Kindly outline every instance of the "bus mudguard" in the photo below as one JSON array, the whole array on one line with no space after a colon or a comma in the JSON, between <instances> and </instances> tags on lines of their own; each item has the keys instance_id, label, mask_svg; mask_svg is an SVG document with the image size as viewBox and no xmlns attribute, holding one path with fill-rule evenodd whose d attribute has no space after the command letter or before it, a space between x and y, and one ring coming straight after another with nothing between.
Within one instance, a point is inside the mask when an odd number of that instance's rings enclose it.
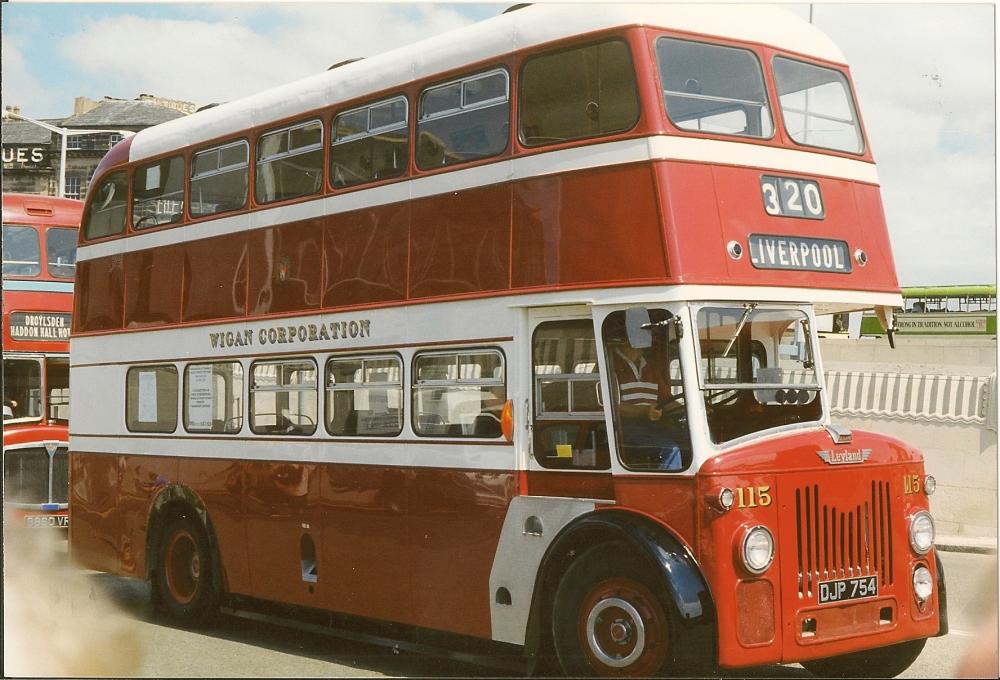
<instances>
[{"instance_id":1,"label":"bus mudguard","mask_svg":"<svg viewBox=\"0 0 1000 680\"><path fill-rule=\"evenodd\" d=\"M709 588L696 561L684 545L664 527L645 517L622 510L607 510L582 515L566 526L552 542L543 559L534 590L531 619L525 642L529 655L537 652L547 638L548 614L552 596L561 576L572 559L599 541L623 541L648 557L661 574L671 601L663 603L671 608L676 622L673 643L677 653L675 661L679 668L696 669L715 662L717 655L715 609Z\"/></svg>"},{"instance_id":2,"label":"bus mudguard","mask_svg":"<svg viewBox=\"0 0 1000 680\"><path fill-rule=\"evenodd\" d=\"M935 558L937 573L937 590L939 621L939 630L936 637L940 637L946 635L949 631L947 611L947 599L945 575L943 565L938 550L935 548Z\"/></svg>"}]
</instances>

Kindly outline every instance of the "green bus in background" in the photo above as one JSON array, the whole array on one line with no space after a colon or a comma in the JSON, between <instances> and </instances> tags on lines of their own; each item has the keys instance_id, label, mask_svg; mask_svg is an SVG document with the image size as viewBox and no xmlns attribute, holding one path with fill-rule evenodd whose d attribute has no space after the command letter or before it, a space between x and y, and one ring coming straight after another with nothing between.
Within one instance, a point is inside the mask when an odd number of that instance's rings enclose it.
<instances>
[{"instance_id":1,"label":"green bus in background","mask_svg":"<svg viewBox=\"0 0 1000 680\"><path fill-rule=\"evenodd\" d=\"M953 286L926 286L901 288L905 307L896 311L895 320L896 334L904 335L996 335L996 319L997 313L995 285L957 285ZM877 318L866 313L862 318L860 335L884 335L885 331Z\"/></svg>"}]
</instances>

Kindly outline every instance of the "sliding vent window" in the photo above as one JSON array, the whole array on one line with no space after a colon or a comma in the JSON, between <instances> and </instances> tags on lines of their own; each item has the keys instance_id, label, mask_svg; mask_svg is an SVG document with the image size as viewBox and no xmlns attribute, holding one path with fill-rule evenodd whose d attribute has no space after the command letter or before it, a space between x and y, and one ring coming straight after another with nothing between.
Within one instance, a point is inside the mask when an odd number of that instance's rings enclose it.
<instances>
[{"instance_id":1,"label":"sliding vent window","mask_svg":"<svg viewBox=\"0 0 1000 680\"><path fill-rule=\"evenodd\" d=\"M413 407L415 432L420 436L453 437L498 438L502 433L500 422L501 413L506 400L506 389L503 358L499 350L439 353L418 355L414 361Z\"/></svg>"},{"instance_id":2,"label":"sliding vent window","mask_svg":"<svg viewBox=\"0 0 1000 680\"><path fill-rule=\"evenodd\" d=\"M255 183L255 198L260 203L274 202L317 193L320 189L323 177L322 122L315 120L262 135L258 141Z\"/></svg>"},{"instance_id":3,"label":"sliding vent window","mask_svg":"<svg viewBox=\"0 0 1000 680\"><path fill-rule=\"evenodd\" d=\"M128 430L134 432L151 432L168 433L176 430L177 420L177 402L178 374L176 368L170 364L160 366L147 366L130 368L127 373L126 382L126 425Z\"/></svg>"},{"instance_id":4,"label":"sliding vent window","mask_svg":"<svg viewBox=\"0 0 1000 680\"><path fill-rule=\"evenodd\" d=\"M633 65L627 45L618 39L533 58L527 61L522 71L520 107L520 137L523 145L534 146L624 132L634 127L639 117L639 102Z\"/></svg>"},{"instance_id":5,"label":"sliding vent window","mask_svg":"<svg viewBox=\"0 0 1000 680\"><path fill-rule=\"evenodd\" d=\"M861 154L863 150L863 139L850 89L846 77L839 71L776 56L773 62L774 77L783 117L788 134L796 143Z\"/></svg>"},{"instance_id":6,"label":"sliding vent window","mask_svg":"<svg viewBox=\"0 0 1000 680\"><path fill-rule=\"evenodd\" d=\"M656 53L662 91L668 116L673 123L682 129L710 133L765 138L771 137L774 130L760 63L754 53L748 50L661 37L656 44Z\"/></svg>"},{"instance_id":7,"label":"sliding vent window","mask_svg":"<svg viewBox=\"0 0 1000 680\"><path fill-rule=\"evenodd\" d=\"M89 204L84 222L84 236L86 240L91 240L122 233L124 228L127 204L128 182L126 172L117 172L110 175L100 183Z\"/></svg>"},{"instance_id":8,"label":"sliding vent window","mask_svg":"<svg viewBox=\"0 0 1000 680\"><path fill-rule=\"evenodd\" d=\"M175 156L141 167L135 172L133 184L132 215L132 224L134 229L140 229L178 222L182 219L184 208L184 162L182 156Z\"/></svg>"},{"instance_id":9,"label":"sliding vent window","mask_svg":"<svg viewBox=\"0 0 1000 680\"><path fill-rule=\"evenodd\" d=\"M310 435L315 432L317 419L317 390L316 367L312 360L256 362L251 368L250 407L250 429L257 434Z\"/></svg>"},{"instance_id":10,"label":"sliding vent window","mask_svg":"<svg viewBox=\"0 0 1000 680\"><path fill-rule=\"evenodd\" d=\"M231 434L241 431L243 420L243 379L244 371L239 361L188 365L185 370L184 413L184 426L187 431L196 433Z\"/></svg>"},{"instance_id":11,"label":"sliding vent window","mask_svg":"<svg viewBox=\"0 0 1000 680\"><path fill-rule=\"evenodd\" d=\"M402 430L402 363L398 357L372 357L365 358L331 359L327 365L327 385L326 418L328 431L335 436L397 436Z\"/></svg>"},{"instance_id":12,"label":"sliding vent window","mask_svg":"<svg viewBox=\"0 0 1000 680\"><path fill-rule=\"evenodd\" d=\"M408 160L407 100L403 97L393 99L339 114L334 120L331 146L330 173L332 185L337 188L397 177L405 172Z\"/></svg>"},{"instance_id":13,"label":"sliding vent window","mask_svg":"<svg viewBox=\"0 0 1000 680\"><path fill-rule=\"evenodd\" d=\"M193 155L190 187L191 191L191 215L197 217L244 208L248 193L249 163L249 144L243 140L199 152Z\"/></svg>"},{"instance_id":14,"label":"sliding vent window","mask_svg":"<svg viewBox=\"0 0 1000 680\"><path fill-rule=\"evenodd\" d=\"M510 110L508 73L501 69L430 88L421 97L418 117L416 159L419 168L428 169L487 158L502 153L508 147Z\"/></svg>"}]
</instances>

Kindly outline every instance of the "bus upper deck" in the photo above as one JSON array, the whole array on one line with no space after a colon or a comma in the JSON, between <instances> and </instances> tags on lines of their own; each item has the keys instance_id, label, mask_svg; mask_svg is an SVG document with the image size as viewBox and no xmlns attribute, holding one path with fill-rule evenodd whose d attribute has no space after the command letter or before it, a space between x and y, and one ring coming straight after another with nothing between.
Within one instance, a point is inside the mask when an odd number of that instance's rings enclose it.
<instances>
[{"instance_id":1,"label":"bus upper deck","mask_svg":"<svg viewBox=\"0 0 1000 680\"><path fill-rule=\"evenodd\" d=\"M801 25L765 8L728 8L721 21L718 11L668 6L597 6L569 20L559 8L538 6L512 12L433 41L433 51L419 43L143 131L112 149L94 176L99 198L90 208L81 242L80 278L101 291L76 320L78 333L419 301L609 286L683 284L778 287L788 299L817 301L823 313L898 303L898 287L873 164L841 53L809 25ZM226 291L213 299L186 293L210 288Z\"/></svg>"}]
</instances>

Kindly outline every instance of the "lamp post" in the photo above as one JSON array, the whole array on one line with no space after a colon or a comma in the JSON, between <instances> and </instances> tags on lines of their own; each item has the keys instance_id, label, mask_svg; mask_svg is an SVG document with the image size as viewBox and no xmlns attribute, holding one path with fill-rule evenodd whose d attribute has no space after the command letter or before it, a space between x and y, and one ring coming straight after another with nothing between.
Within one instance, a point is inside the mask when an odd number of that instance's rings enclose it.
<instances>
[{"instance_id":1,"label":"lamp post","mask_svg":"<svg viewBox=\"0 0 1000 680\"><path fill-rule=\"evenodd\" d=\"M39 126L61 136L60 152L59 175L57 194L58 198L63 198L65 193L66 158L68 137L95 134L102 134L115 133L127 136L135 133L129 131L111 130L71 129L58 127L51 124L28 117L10 110L4 110L2 115L4 119L15 118Z\"/></svg>"}]
</instances>

